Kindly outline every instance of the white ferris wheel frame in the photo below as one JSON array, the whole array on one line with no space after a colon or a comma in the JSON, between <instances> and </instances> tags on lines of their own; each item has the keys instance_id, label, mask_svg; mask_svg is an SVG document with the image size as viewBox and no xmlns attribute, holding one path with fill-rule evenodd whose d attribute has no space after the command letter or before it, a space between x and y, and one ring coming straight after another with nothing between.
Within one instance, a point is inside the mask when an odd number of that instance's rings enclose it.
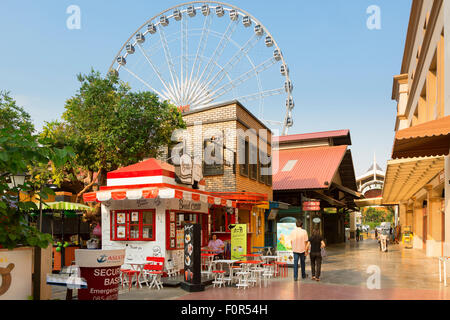
<instances>
[{"instance_id":1,"label":"white ferris wheel frame","mask_svg":"<svg viewBox=\"0 0 450 320\"><path fill-rule=\"evenodd\" d=\"M161 97L173 102L194 101L199 105L206 106L231 90L237 85L251 78L252 74L256 75L260 92L237 98L240 102L281 94L284 90L287 94L285 122L262 120L268 123L283 125L282 135L287 135L289 129L292 125L292 111L295 106L289 106L288 102L293 101L291 88L284 88L291 85L288 68L284 57L275 39L264 25L251 14L233 5L217 1L190 1L173 6L161 12L149 19L136 30L125 42L119 50L109 68L110 71L118 71L122 68ZM206 16L202 30L202 34L190 75L188 69L188 49L186 16L179 19L181 26L181 74L179 79L174 69L174 64L169 50L166 36L160 18L165 16L168 20L175 19L174 13L166 14L178 8L181 15L186 14L188 5L211 5L222 6L224 12L235 10L240 17L249 17L252 23L261 27L263 31L259 37L256 33L242 46L236 45L240 50L229 60L225 66L221 66L213 59L227 44L222 41L233 41L227 34L232 34L238 25L239 19L231 20L224 34L217 33L223 37L213 54L210 58L204 57L203 53L206 42L204 43L204 34L207 30L206 40L212 30L206 27L207 23L211 24L211 12ZM247 54L265 33L271 39L274 49L279 51L281 64L284 68L285 84L280 88L263 91L258 74L277 62L274 57L267 59L256 67ZM167 83L158 69L153 63L140 43L135 38L139 32L145 37L150 30L140 31L151 23L157 27L169 71L172 83ZM126 51L122 54L128 43L139 50L154 71L165 90L161 92L155 89L124 65L117 62L119 57L125 58L130 54ZM232 81L225 69L233 62L239 62L246 55L253 68ZM197 82L192 81L195 68L199 59L209 60ZM211 74L214 69L209 69L212 63L221 70L211 78ZM205 90L211 84L215 84L212 93L206 94ZM217 88L225 76L231 81ZM205 79L206 83L201 83L205 72L209 72ZM200 65L199 65L195 75L198 77ZM201 12L201 6L193 8ZM211 11L218 7L209 7Z\"/></svg>"}]
</instances>

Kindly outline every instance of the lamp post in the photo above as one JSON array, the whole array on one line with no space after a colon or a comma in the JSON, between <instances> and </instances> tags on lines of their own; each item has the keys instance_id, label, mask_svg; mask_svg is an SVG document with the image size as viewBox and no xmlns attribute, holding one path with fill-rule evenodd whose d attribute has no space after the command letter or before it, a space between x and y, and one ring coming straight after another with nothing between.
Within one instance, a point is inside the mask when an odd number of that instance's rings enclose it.
<instances>
[{"instance_id":1,"label":"lamp post","mask_svg":"<svg viewBox=\"0 0 450 320\"><path fill-rule=\"evenodd\" d=\"M40 247L36 247L35 250L35 257L34 262L35 268L34 279L33 294L34 300L40 300L41 275L41 256L42 252ZM42 203L41 194L39 196L39 221L38 228L39 232L42 232ZM56 185L50 184L45 184L40 186L40 193L41 193L44 186L52 189L56 189L57 187Z\"/></svg>"}]
</instances>

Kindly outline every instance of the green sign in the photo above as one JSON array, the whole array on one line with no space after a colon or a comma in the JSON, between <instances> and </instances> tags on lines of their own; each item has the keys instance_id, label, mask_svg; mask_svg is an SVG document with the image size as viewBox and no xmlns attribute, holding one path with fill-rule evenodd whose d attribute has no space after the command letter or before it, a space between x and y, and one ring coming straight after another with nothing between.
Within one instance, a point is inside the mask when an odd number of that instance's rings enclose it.
<instances>
[{"instance_id":1,"label":"green sign","mask_svg":"<svg viewBox=\"0 0 450 320\"><path fill-rule=\"evenodd\" d=\"M231 235L231 260L241 260L244 258L241 256L247 254L247 224L236 224L234 225L230 225Z\"/></svg>"}]
</instances>

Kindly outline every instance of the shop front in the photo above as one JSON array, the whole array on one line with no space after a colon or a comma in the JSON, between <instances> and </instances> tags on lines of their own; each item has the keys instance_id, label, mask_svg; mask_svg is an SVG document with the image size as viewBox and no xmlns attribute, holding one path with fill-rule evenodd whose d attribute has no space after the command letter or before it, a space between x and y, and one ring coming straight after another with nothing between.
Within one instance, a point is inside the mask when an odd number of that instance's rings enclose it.
<instances>
[{"instance_id":1,"label":"shop front","mask_svg":"<svg viewBox=\"0 0 450 320\"><path fill-rule=\"evenodd\" d=\"M236 204L231 201L204 191L204 184L200 180L198 184L198 190L175 182L175 167L155 159L150 159L140 163L108 173L107 186L101 187L99 191L83 195L85 201L96 201L102 203L102 250L125 249L126 253L125 263L135 260L144 260L148 257L165 257L166 266L179 271L184 268L184 225L188 223L201 224L201 246L207 246L211 231L210 226L212 222L210 212L212 207L233 209Z\"/></svg>"},{"instance_id":2,"label":"shop front","mask_svg":"<svg viewBox=\"0 0 450 320\"><path fill-rule=\"evenodd\" d=\"M265 211L269 206L267 199L267 195L259 193L243 192L234 192L218 193L216 192L212 194L222 197L235 204L235 207L223 207L213 206L211 209L211 235L215 235L225 243L225 256L230 258L231 240L231 233L230 226L237 224L241 224L246 225L247 241L247 254L255 251L254 247L260 247L264 246L264 217Z\"/></svg>"}]
</instances>

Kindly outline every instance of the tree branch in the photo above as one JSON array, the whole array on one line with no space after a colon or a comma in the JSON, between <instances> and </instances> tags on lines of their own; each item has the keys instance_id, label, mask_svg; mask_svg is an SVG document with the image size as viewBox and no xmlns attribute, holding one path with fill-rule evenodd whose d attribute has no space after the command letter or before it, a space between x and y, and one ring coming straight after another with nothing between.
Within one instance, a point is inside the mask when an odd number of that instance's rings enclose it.
<instances>
[{"instance_id":1,"label":"tree branch","mask_svg":"<svg viewBox=\"0 0 450 320\"><path fill-rule=\"evenodd\" d=\"M94 185L98 179L99 176L102 169L103 168L100 168L97 173L97 177L96 175L95 179L92 179L91 183L88 184L83 190L78 193L76 198L76 202L78 202L79 197L82 195Z\"/></svg>"}]
</instances>

